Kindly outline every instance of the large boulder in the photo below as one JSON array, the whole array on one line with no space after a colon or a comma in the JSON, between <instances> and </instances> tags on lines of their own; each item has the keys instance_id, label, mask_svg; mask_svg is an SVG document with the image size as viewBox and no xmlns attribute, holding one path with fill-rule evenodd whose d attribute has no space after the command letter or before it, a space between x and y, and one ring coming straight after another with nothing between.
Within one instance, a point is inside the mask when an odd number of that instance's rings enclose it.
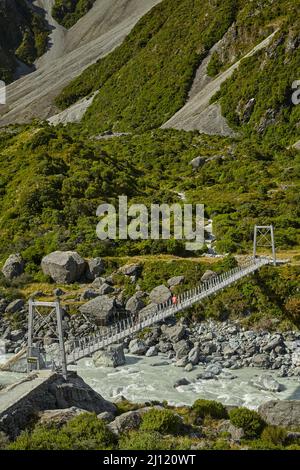
<instances>
[{"instance_id":1,"label":"large boulder","mask_svg":"<svg viewBox=\"0 0 300 470\"><path fill-rule=\"evenodd\" d=\"M116 367L124 365L126 361L125 359L123 345L110 345L107 349L96 352L93 356L93 362L96 367Z\"/></svg>"},{"instance_id":2,"label":"large boulder","mask_svg":"<svg viewBox=\"0 0 300 470\"><path fill-rule=\"evenodd\" d=\"M285 387L281 384L270 375L269 374L265 374L257 377L255 377L251 380L251 384L255 387L261 390L271 391L274 392L281 392L284 388Z\"/></svg>"},{"instance_id":3,"label":"large boulder","mask_svg":"<svg viewBox=\"0 0 300 470\"><path fill-rule=\"evenodd\" d=\"M258 411L262 418L270 425L280 426L287 427L300 427L300 400L284 400L282 401L272 400L263 404L259 407Z\"/></svg>"},{"instance_id":4,"label":"large boulder","mask_svg":"<svg viewBox=\"0 0 300 470\"><path fill-rule=\"evenodd\" d=\"M87 411L73 406L73 407L63 409L55 410L47 410L43 411L38 414L39 420L39 425L44 425L48 426L50 425L54 425L58 427L61 427L66 424L72 419L80 415L80 414L87 413Z\"/></svg>"},{"instance_id":5,"label":"large boulder","mask_svg":"<svg viewBox=\"0 0 300 470\"><path fill-rule=\"evenodd\" d=\"M209 270L205 271L205 272L201 278L201 281L204 282L208 281L217 276L217 275L214 271L210 270Z\"/></svg>"},{"instance_id":6,"label":"large boulder","mask_svg":"<svg viewBox=\"0 0 300 470\"><path fill-rule=\"evenodd\" d=\"M260 354L255 354L252 358L252 363L255 367L264 368L268 368L268 367L270 363L269 355L264 353L258 353Z\"/></svg>"},{"instance_id":7,"label":"large boulder","mask_svg":"<svg viewBox=\"0 0 300 470\"><path fill-rule=\"evenodd\" d=\"M183 358L183 357L188 355L190 351L191 347L190 343L187 341L183 339L173 344L173 348L176 354L176 358L179 359Z\"/></svg>"},{"instance_id":8,"label":"large boulder","mask_svg":"<svg viewBox=\"0 0 300 470\"><path fill-rule=\"evenodd\" d=\"M60 283L64 283L69 284L77 281L81 278L84 273L86 266L86 262L77 252L71 251L61 252L63 251L57 251L51 253L43 258L41 264L42 269L44 274L50 276L55 282Z\"/></svg>"},{"instance_id":9,"label":"large boulder","mask_svg":"<svg viewBox=\"0 0 300 470\"><path fill-rule=\"evenodd\" d=\"M7 260L6 261L2 269L2 272L6 279L11 280L19 276L23 273L24 269L24 262L20 254L16 253L18 254L11 254Z\"/></svg>"},{"instance_id":10,"label":"large boulder","mask_svg":"<svg viewBox=\"0 0 300 470\"><path fill-rule=\"evenodd\" d=\"M148 348L144 341L137 339L133 339L129 344L129 350L131 354L140 355L141 355L145 354Z\"/></svg>"},{"instance_id":11,"label":"large boulder","mask_svg":"<svg viewBox=\"0 0 300 470\"><path fill-rule=\"evenodd\" d=\"M142 416L140 412L138 410L136 411L131 411L124 413L119 416L112 422L108 424L108 428L115 434L117 435L134 430L139 428L140 425L142 420Z\"/></svg>"},{"instance_id":12,"label":"large boulder","mask_svg":"<svg viewBox=\"0 0 300 470\"><path fill-rule=\"evenodd\" d=\"M105 265L103 260L101 258L97 257L90 260L88 260L87 265L86 275L87 279L93 281L103 273L105 269Z\"/></svg>"},{"instance_id":13,"label":"large boulder","mask_svg":"<svg viewBox=\"0 0 300 470\"><path fill-rule=\"evenodd\" d=\"M92 316L95 320L97 324L101 325L105 325L109 324L113 317L117 312L117 307L115 299L110 297L107 295L101 295L84 304L79 308L80 312L88 316Z\"/></svg>"},{"instance_id":14,"label":"large boulder","mask_svg":"<svg viewBox=\"0 0 300 470\"><path fill-rule=\"evenodd\" d=\"M183 283L185 278L183 277L185 276L175 276L169 279L168 279L167 283L170 288L176 287L177 286Z\"/></svg>"},{"instance_id":15,"label":"large boulder","mask_svg":"<svg viewBox=\"0 0 300 470\"><path fill-rule=\"evenodd\" d=\"M141 265L139 264L129 264L122 266L118 271L122 274L126 275L127 276L138 276L141 271Z\"/></svg>"},{"instance_id":16,"label":"large boulder","mask_svg":"<svg viewBox=\"0 0 300 470\"><path fill-rule=\"evenodd\" d=\"M181 324L177 324L172 327L162 329L163 332L167 338L169 340L172 342L177 342L183 339L186 333L186 331L185 327Z\"/></svg>"},{"instance_id":17,"label":"large boulder","mask_svg":"<svg viewBox=\"0 0 300 470\"><path fill-rule=\"evenodd\" d=\"M133 315L137 314L140 311L145 307L145 305L142 294L141 292L138 292L129 298L126 304L126 310L130 312Z\"/></svg>"},{"instance_id":18,"label":"large boulder","mask_svg":"<svg viewBox=\"0 0 300 470\"><path fill-rule=\"evenodd\" d=\"M151 303L149 304L141 310L139 312L139 320L143 320L154 315L157 311L157 305L153 303Z\"/></svg>"},{"instance_id":19,"label":"large boulder","mask_svg":"<svg viewBox=\"0 0 300 470\"><path fill-rule=\"evenodd\" d=\"M161 285L156 287L150 292L149 296L152 303L157 304L165 303L165 302L169 301L172 295L170 290L169 289L169 288L164 285Z\"/></svg>"}]
</instances>

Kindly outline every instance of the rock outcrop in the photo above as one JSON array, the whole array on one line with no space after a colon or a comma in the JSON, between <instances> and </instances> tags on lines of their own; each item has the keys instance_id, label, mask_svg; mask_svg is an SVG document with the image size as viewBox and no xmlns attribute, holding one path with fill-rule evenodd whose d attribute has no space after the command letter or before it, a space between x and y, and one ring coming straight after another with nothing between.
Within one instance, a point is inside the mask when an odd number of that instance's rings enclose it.
<instances>
[{"instance_id":1,"label":"rock outcrop","mask_svg":"<svg viewBox=\"0 0 300 470\"><path fill-rule=\"evenodd\" d=\"M109 345L106 350L101 350L97 352L93 355L93 362L96 367L116 367L124 365L126 361L125 359L123 345Z\"/></svg>"},{"instance_id":2,"label":"rock outcrop","mask_svg":"<svg viewBox=\"0 0 300 470\"><path fill-rule=\"evenodd\" d=\"M18 383L3 389L0 393L0 430L6 434L11 438L16 438L28 425L41 411L48 410L66 409L73 407L83 410L97 413L108 412L116 413L116 409L115 405L107 401L89 386L74 372L68 374L68 380L65 380L60 374L47 372L47 374L37 372L31 374Z\"/></svg>"},{"instance_id":3,"label":"rock outcrop","mask_svg":"<svg viewBox=\"0 0 300 470\"><path fill-rule=\"evenodd\" d=\"M2 269L2 272L6 279L11 280L14 278L19 277L24 271L24 262L20 254L16 253L18 254L11 254L7 260L6 261Z\"/></svg>"},{"instance_id":4,"label":"rock outcrop","mask_svg":"<svg viewBox=\"0 0 300 470\"><path fill-rule=\"evenodd\" d=\"M79 308L80 312L88 316L92 316L95 320L97 324L101 325L105 325L109 324L113 317L113 315L117 313L117 308L116 299L112 298L107 295L100 295L84 304Z\"/></svg>"},{"instance_id":5,"label":"rock outcrop","mask_svg":"<svg viewBox=\"0 0 300 470\"><path fill-rule=\"evenodd\" d=\"M300 427L300 400L286 400L282 401L272 400L262 404L259 408L259 413L262 417L269 425L273 425L287 427Z\"/></svg>"},{"instance_id":6,"label":"rock outcrop","mask_svg":"<svg viewBox=\"0 0 300 470\"><path fill-rule=\"evenodd\" d=\"M65 284L73 283L79 280L83 275L86 267L86 263L84 259L75 251L55 251L46 256L42 259L41 266L44 274L50 276L55 282L60 283L67 283Z\"/></svg>"}]
</instances>

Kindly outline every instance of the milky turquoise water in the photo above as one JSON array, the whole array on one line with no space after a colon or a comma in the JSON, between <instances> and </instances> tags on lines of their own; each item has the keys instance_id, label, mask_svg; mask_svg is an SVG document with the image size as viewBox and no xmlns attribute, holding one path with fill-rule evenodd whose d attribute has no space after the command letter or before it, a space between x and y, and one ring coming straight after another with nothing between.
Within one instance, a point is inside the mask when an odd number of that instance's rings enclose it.
<instances>
[{"instance_id":1,"label":"milky turquoise water","mask_svg":"<svg viewBox=\"0 0 300 470\"><path fill-rule=\"evenodd\" d=\"M272 399L300 399L300 380L295 378L278 378L276 372L270 371L264 371L260 369L248 368L229 372L237 377L233 379L196 380L196 376L203 371L203 367L196 366L192 372L187 372L183 369L176 367L170 363L166 365L155 365L167 360L164 356L150 358L126 355L126 365L114 369L94 366L92 359L84 359L70 369L76 370L81 377L95 390L108 400L115 400L122 395L132 402L143 402L152 400L167 401L173 405L191 404L198 398L214 399L228 405L246 406L255 409L261 404ZM255 375L270 374L286 388L281 392L260 391L251 385L250 381ZM0 372L0 385L12 384L21 378L24 374ZM186 386L174 388L174 384L178 379L186 377L191 383ZM5 359L0 359L0 364Z\"/></svg>"},{"instance_id":2,"label":"milky turquoise water","mask_svg":"<svg viewBox=\"0 0 300 470\"><path fill-rule=\"evenodd\" d=\"M107 399L112 400L122 395L131 401L138 402L143 402L151 400L166 400L171 404L178 405L185 404L190 405L198 398L214 399L228 405L241 405L255 409L262 403L272 399L300 399L300 381L295 378L278 378L276 373L272 371L264 371L260 369L246 368L229 372L237 377L231 380L227 379L207 380L196 380L196 376L203 371L203 367L197 366L190 373L171 364L154 366L153 364L165 361L163 357L152 358L132 356L127 355L127 365L115 369L102 367L98 368L94 367L92 359L85 359L79 362L77 369L79 375L94 389ZM250 381L255 375L271 374L280 383L286 388L280 392L261 391L251 385ZM175 388L174 383L181 377L187 378L192 384Z\"/></svg>"}]
</instances>

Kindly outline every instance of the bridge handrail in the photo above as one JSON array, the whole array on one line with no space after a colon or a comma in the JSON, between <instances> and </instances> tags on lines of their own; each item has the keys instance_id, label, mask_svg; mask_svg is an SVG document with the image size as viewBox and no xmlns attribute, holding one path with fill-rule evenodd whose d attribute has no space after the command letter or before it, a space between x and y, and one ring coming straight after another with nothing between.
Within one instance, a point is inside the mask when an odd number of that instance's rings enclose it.
<instances>
[{"instance_id":1,"label":"bridge handrail","mask_svg":"<svg viewBox=\"0 0 300 470\"><path fill-rule=\"evenodd\" d=\"M72 362L91 354L106 346L131 335L136 332L146 327L163 320L176 313L184 309L189 307L200 300L235 282L241 278L253 272L263 266L271 262L270 258L262 257L256 259L252 259L237 267L233 268L226 272L219 274L191 289L179 295L177 305L172 305L171 299L164 303L153 306L153 310L142 319L135 321L132 317L128 317L121 320L108 327L106 332L102 335L98 333L79 339L73 341L71 350L68 356L68 361Z\"/></svg>"}]
</instances>

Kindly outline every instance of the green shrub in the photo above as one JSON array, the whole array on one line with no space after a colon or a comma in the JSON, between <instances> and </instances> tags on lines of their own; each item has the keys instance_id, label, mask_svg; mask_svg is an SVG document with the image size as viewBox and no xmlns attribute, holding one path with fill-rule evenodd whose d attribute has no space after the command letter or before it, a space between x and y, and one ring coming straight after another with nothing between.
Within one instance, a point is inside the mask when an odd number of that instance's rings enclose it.
<instances>
[{"instance_id":1,"label":"green shrub","mask_svg":"<svg viewBox=\"0 0 300 470\"><path fill-rule=\"evenodd\" d=\"M237 408L230 411L229 415L231 423L238 428L242 428L245 432L245 436L250 438L255 437L259 437L265 426L265 423L258 413L255 411L245 408Z\"/></svg>"},{"instance_id":2,"label":"green shrub","mask_svg":"<svg viewBox=\"0 0 300 470\"><path fill-rule=\"evenodd\" d=\"M275 445L283 445L285 442L287 438L287 432L285 429L278 426L266 426L261 435L261 440L269 442Z\"/></svg>"},{"instance_id":3,"label":"green shrub","mask_svg":"<svg viewBox=\"0 0 300 470\"><path fill-rule=\"evenodd\" d=\"M208 417L215 419L225 419L229 416L226 409L221 403L212 400L198 399L193 403L192 409L196 419Z\"/></svg>"},{"instance_id":4,"label":"green shrub","mask_svg":"<svg viewBox=\"0 0 300 470\"><path fill-rule=\"evenodd\" d=\"M282 450L284 449L282 445L278 445L271 443L273 442L262 440L264 439L259 439L248 442L249 448L251 450Z\"/></svg>"},{"instance_id":5,"label":"green shrub","mask_svg":"<svg viewBox=\"0 0 300 470\"><path fill-rule=\"evenodd\" d=\"M173 434L177 434L181 431L182 427L182 422L181 418L170 410L151 409L143 415L141 427L140 426L141 431L145 431L158 432L163 434L167 434L169 433Z\"/></svg>"},{"instance_id":6,"label":"green shrub","mask_svg":"<svg viewBox=\"0 0 300 470\"><path fill-rule=\"evenodd\" d=\"M171 447L169 441L163 439L163 437L160 433L151 431L133 431L128 434L121 437L119 441L119 449L122 450L169 450Z\"/></svg>"},{"instance_id":7,"label":"green shrub","mask_svg":"<svg viewBox=\"0 0 300 470\"><path fill-rule=\"evenodd\" d=\"M21 434L14 443L10 444L8 448L14 450L98 450L112 448L115 442L115 437L107 428L103 421L99 420L95 414L85 413L71 420L59 430L55 427L45 425L36 427L31 433L26 431Z\"/></svg>"}]
</instances>

